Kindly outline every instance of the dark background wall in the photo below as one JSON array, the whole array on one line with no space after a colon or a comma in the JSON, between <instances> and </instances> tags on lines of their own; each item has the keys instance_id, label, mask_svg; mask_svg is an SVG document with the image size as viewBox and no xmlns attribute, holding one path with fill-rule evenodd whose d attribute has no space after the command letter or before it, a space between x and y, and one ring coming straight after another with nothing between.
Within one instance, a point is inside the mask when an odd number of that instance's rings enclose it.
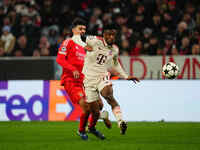
<instances>
[{"instance_id":1,"label":"dark background wall","mask_svg":"<svg viewBox=\"0 0 200 150\"><path fill-rule=\"evenodd\" d=\"M29 80L27 79L36 80L36 79L49 80L54 79L54 63L53 59L37 59L33 58L35 59L0 59L0 80Z\"/></svg>"}]
</instances>

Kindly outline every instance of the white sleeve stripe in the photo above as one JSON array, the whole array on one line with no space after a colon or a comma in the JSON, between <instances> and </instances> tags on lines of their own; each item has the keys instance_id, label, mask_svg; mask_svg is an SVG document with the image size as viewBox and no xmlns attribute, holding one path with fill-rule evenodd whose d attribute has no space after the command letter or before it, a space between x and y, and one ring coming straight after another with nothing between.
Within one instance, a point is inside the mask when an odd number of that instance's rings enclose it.
<instances>
[{"instance_id":1,"label":"white sleeve stripe","mask_svg":"<svg viewBox=\"0 0 200 150\"><path fill-rule=\"evenodd\" d=\"M67 46L70 40L71 39L68 39L64 41L63 45Z\"/></svg>"},{"instance_id":2,"label":"white sleeve stripe","mask_svg":"<svg viewBox=\"0 0 200 150\"><path fill-rule=\"evenodd\" d=\"M61 54L66 55L66 52L59 51L58 53Z\"/></svg>"}]
</instances>

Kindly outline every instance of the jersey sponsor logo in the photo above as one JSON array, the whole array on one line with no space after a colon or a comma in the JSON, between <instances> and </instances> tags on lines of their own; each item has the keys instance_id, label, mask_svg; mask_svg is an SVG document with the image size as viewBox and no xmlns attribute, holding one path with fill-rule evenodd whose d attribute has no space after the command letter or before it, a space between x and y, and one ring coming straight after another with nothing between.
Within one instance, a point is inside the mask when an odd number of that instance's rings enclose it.
<instances>
[{"instance_id":1,"label":"jersey sponsor logo","mask_svg":"<svg viewBox=\"0 0 200 150\"><path fill-rule=\"evenodd\" d=\"M108 57L102 54L99 54L96 59L96 63L100 65L102 65L106 62L107 58Z\"/></svg>"},{"instance_id":2,"label":"jersey sponsor logo","mask_svg":"<svg viewBox=\"0 0 200 150\"><path fill-rule=\"evenodd\" d=\"M79 60L84 60L86 54L82 53L80 53L77 51L76 50L76 55Z\"/></svg>"}]
</instances>

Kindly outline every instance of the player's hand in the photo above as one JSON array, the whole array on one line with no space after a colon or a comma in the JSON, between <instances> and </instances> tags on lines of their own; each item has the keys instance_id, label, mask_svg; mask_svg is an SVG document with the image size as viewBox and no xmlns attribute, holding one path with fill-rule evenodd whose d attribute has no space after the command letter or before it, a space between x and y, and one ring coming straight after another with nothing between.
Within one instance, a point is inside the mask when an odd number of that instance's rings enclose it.
<instances>
[{"instance_id":1,"label":"player's hand","mask_svg":"<svg viewBox=\"0 0 200 150\"><path fill-rule=\"evenodd\" d=\"M79 71L75 70L74 72L73 70L73 75L75 79L78 79L80 75Z\"/></svg>"},{"instance_id":2,"label":"player's hand","mask_svg":"<svg viewBox=\"0 0 200 150\"><path fill-rule=\"evenodd\" d=\"M92 47L88 45L87 45L83 48L87 51L92 51Z\"/></svg>"},{"instance_id":3,"label":"player's hand","mask_svg":"<svg viewBox=\"0 0 200 150\"><path fill-rule=\"evenodd\" d=\"M128 77L126 80L130 80L134 82L136 85L137 82L141 82L140 81L137 77L129 76Z\"/></svg>"}]
</instances>

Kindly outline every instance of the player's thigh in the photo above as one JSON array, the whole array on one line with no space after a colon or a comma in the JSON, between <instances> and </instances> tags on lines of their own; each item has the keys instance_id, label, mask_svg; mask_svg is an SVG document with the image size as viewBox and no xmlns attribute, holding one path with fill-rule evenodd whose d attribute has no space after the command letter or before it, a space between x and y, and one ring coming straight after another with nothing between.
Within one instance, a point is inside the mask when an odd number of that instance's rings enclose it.
<instances>
[{"instance_id":1,"label":"player's thigh","mask_svg":"<svg viewBox=\"0 0 200 150\"><path fill-rule=\"evenodd\" d=\"M97 115L101 114L100 113L100 109L99 105L97 101L92 101L94 102L88 103L89 107L90 110L92 114Z\"/></svg>"},{"instance_id":2,"label":"player's thigh","mask_svg":"<svg viewBox=\"0 0 200 150\"><path fill-rule=\"evenodd\" d=\"M74 104L79 103L80 100L85 100L85 94L82 84L78 84L75 82L70 82L67 84L65 84L65 89L70 98L70 99Z\"/></svg>"},{"instance_id":3,"label":"player's thigh","mask_svg":"<svg viewBox=\"0 0 200 150\"><path fill-rule=\"evenodd\" d=\"M91 87L85 87L86 101L88 103L97 102L99 100L99 96L98 92L95 88Z\"/></svg>"},{"instance_id":4,"label":"player's thigh","mask_svg":"<svg viewBox=\"0 0 200 150\"><path fill-rule=\"evenodd\" d=\"M105 98L109 96L109 97L113 96L113 91L112 84L102 84L100 90L100 94Z\"/></svg>"},{"instance_id":5,"label":"player's thigh","mask_svg":"<svg viewBox=\"0 0 200 150\"><path fill-rule=\"evenodd\" d=\"M79 103L79 101L85 101L86 97L84 90L82 86L76 86L73 88L72 95L71 93L72 98L75 103Z\"/></svg>"},{"instance_id":6,"label":"player's thigh","mask_svg":"<svg viewBox=\"0 0 200 150\"><path fill-rule=\"evenodd\" d=\"M83 99L78 100L80 101L78 102L84 113L90 113L90 111L89 104L84 100L86 99L81 98Z\"/></svg>"},{"instance_id":7,"label":"player's thigh","mask_svg":"<svg viewBox=\"0 0 200 150\"><path fill-rule=\"evenodd\" d=\"M99 106L99 109L102 110L103 108L103 102L101 98L100 99L100 94L99 96L99 100L97 102Z\"/></svg>"},{"instance_id":8,"label":"player's thigh","mask_svg":"<svg viewBox=\"0 0 200 150\"><path fill-rule=\"evenodd\" d=\"M71 81L65 80L64 83L64 88L67 94L70 96L73 88L73 82Z\"/></svg>"},{"instance_id":9,"label":"player's thigh","mask_svg":"<svg viewBox=\"0 0 200 150\"><path fill-rule=\"evenodd\" d=\"M100 80L97 86L97 87L99 91L100 92L105 89L107 89L107 87L110 88L108 87L112 87L112 83L111 80L107 79L106 81L104 78Z\"/></svg>"}]
</instances>

